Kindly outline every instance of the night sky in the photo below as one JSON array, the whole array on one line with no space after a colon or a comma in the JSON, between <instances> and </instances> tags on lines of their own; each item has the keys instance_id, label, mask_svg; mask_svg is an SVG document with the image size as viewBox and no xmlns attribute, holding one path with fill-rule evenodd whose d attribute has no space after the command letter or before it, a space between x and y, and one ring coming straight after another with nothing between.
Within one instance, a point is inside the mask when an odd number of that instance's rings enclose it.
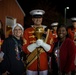
<instances>
[{"instance_id":1,"label":"night sky","mask_svg":"<svg viewBox=\"0 0 76 75\"><path fill-rule=\"evenodd\" d=\"M50 8L51 6L56 8L56 10L62 14L64 17L64 11L65 7L67 7L68 5L69 9L68 11L67 9L67 13L66 11L67 15L68 19L69 18L73 16L76 16L76 4L75 0L20 0L22 1L18 0L19 3L26 14L28 14L30 10L34 9L35 6L41 1L43 1L43 6L45 1L46 3L47 1L47 5L50 4L51 5ZM44 7L45 7L45 6L44 5Z\"/></svg>"},{"instance_id":2,"label":"night sky","mask_svg":"<svg viewBox=\"0 0 76 75\"><path fill-rule=\"evenodd\" d=\"M76 4L75 0L17 0L22 8L26 15L25 18L25 23L27 27L29 25L30 27L30 23L31 24L29 20L30 20L29 17L30 16L29 12L34 9L40 9L38 8L45 10L46 9L45 13L46 15L45 21L43 23L50 26L50 25L54 20L59 21L55 19L59 18L58 17L58 16L53 15L49 15L47 14L51 14L50 11L50 10L54 12L52 13L56 13L56 12L60 14L61 14L60 17L63 16L64 19L65 14L64 13L65 11L63 10L67 7L68 7L70 8L66 10L66 18L69 19L72 17L76 17ZM54 10L55 11L52 10L53 8ZM54 17L53 18L53 16L54 16Z\"/></svg>"}]
</instances>

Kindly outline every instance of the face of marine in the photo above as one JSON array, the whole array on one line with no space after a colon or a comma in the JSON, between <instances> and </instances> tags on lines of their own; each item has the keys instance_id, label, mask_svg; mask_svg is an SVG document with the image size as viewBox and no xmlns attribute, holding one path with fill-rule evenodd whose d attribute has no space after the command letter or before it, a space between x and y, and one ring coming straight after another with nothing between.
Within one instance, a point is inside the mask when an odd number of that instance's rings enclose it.
<instances>
[{"instance_id":1,"label":"face of marine","mask_svg":"<svg viewBox=\"0 0 76 75\"><path fill-rule=\"evenodd\" d=\"M35 26L41 26L42 22L43 17L42 19L42 17L38 18L32 18L32 22L33 21Z\"/></svg>"},{"instance_id":2,"label":"face of marine","mask_svg":"<svg viewBox=\"0 0 76 75\"><path fill-rule=\"evenodd\" d=\"M13 34L16 38L20 39L21 35L22 37L23 32L21 28L22 27L16 26L13 31Z\"/></svg>"},{"instance_id":3,"label":"face of marine","mask_svg":"<svg viewBox=\"0 0 76 75\"><path fill-rule=\"evenodd\" d=\"M55 32L57 30L57 26L53 26L52 28Z\"/></svg>"},{"instance_id":4,"label":"face of marine","mask_svg":"<svg viewBox=\"0 0 76 75\"><path fill-rule=\"evenodd\" d=\"M73 22L73 25L75 29L76 27L76 22Z\"/></svg>"}]
</instances>

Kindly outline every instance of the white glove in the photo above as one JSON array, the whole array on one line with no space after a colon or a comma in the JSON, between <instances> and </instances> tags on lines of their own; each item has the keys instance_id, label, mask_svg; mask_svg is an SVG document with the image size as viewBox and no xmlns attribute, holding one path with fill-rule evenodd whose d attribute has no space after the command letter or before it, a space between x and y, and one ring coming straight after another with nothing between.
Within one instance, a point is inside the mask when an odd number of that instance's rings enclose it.
<instances>
[{"instance_id":1,"label":"white glove","mask_svg":"<svg viewBox=\"0 0 76 75\"><path fill-rule=\"evenodd\" d=\"M44 42L41 46L47 51L48 51L52 48L51 47L49 44L45 43Z\"/></svg>"},{"instance_id":2,"label":"white glove","mask_svg":"<svg viewBox=\"0 0 76 75\"><path fill-rule=\"evenodd\" d=\"M31 52L37 48L38 47L40 47L35 43L28 45L27 49Z\"/></svg>"},{"instance_id":3,"label":"white glove","mask_svg":"<svg viewBox=\"0 0 76 75\"><path fill-rule=\"evenodd\" d=\"M49 51L51 47L50 45L44 42L42 41L44 40L38 39L36 42L37 45L42 47L47 51Z\"/></svg>"},{"instance_id":4,"label":"white glove","mask_svg":"<svg viewBox=\"0 0 76 75\"><path fill-rule=\"evenodd\" d=\"M36 42L37 45L42 47L47 51L49 51L51 48L52 47L48 44L44 42L42 41L44 40L38 39Z\"/></svg>"},{"instance_id":5,"label":"white glove","mask_svg":"<svg viewBox=\"0 0 76 75\"><path fill-rule=\"evenodd\" d=\"M43 40L39 39L36 41L36 43L39 47L40 46L43 44Z\"/></svg>"}]
</instances>

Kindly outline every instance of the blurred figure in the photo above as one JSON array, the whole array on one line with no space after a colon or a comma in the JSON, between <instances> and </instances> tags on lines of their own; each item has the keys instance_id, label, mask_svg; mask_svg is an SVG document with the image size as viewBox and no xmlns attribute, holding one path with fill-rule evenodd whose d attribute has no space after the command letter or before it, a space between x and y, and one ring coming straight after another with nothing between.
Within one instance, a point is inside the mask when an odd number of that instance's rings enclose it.
<instances>
[{"instance_id":1,"label":"blurred figure","mask_svg":"<svg viewBox=\"0 0 76 75\"><path fill-rule=\"evenodd\" d=\"M55 22L51 24L51 29L53 36L54 39L57 38L57 32L58 22Z\"/></svg>"},{"instance_id":2,"label":"blurred figure","mask_svg":"<svg viewBox=\"0 0 76 75\"><path fill-rule=\"evenodd\" d=\"M65 25L58 25L57 31L57 35L58 35L57 41L54 46L52 56L51 58L52 64L51 63L52 69L52 75L76 75L74 74L73 73L73 72L75 68L74 60L75 58L75 46L73 41L69 38L68 39L67 28L66 29Z\"/></svg>"},{"instance_id":3,"label":"blurred figure","mask_svg":"<svg viewBox=\"0 0 76 75\"><path fill-rule=\"evenodd\" d=\"M2 51L1 50L1 46L5 38L5 34L4 34L2 21L0 19L0 55ZM1 59L1 58L0 57L0 59ZM3 61L3 58L2 59ZM1 61L0 60L0 62L1 62Z\"/></svg>"},{"instance_id":4,"label":"blurred figure","mask_svg":"<svg viewBox=\"0 0 76 75\"><path fill-rule=\"evenodd\" d=\"M5 39L5 35L3 29L3 24L1 20L0 21L0 37L3 41Z\"/></svg>"},{"instance_id":5,"label":"blurred figure","mask_svg":"<svg viewBox=\"0 0 76 75\"><path fill-rule=\"evenodd\" d=\"M47 30L49 31L45 31L45 29L48 27L44 25L42 25L43 15L45 12L44 10L36 9L37 10L33 10L29 13L32 15L32 20L34 24L35 25L31 25L31 27L30 27L26 29L25 29L23 37L24 39L24 43L23 48L24 52L28 55L26 62L27 63L26 68L27 68L26 73L26 75L47 75L48 73L48 60L47 56L48 58L47 53L50 52L48 53L52 52L51 40L50 36L51 36L49 29ZM37 36L40 36L39 32L41 33L41 31L43 31L44 30L43 34L40 35L42 35L40 39L37 38ZM37 34L35 30L36 30L36 29L40 31L37 31ZM40 29L41 26L42 29Z\"/></svg>"},{"instance_id":6,"label":"blurred figure","mask_svg":"<svg viewBox=\"0 0 76 75\"><path fill-rule=\"evenodd\" d=\"M76 52L76 17L72 17L71 19L72 23L72 26L68 28L68 32L69 36L73 41L75 45L75 54ZM76 53L75 55L75 67L76 65ZM76 67L75 70L76 72Z\"/></svg>"},{"instance_id":7,"label":"blurred figure","mask_svg":"<svg viewBox=\"0 0 76 75\"><path fill-rule=\"evenodd\" d=\"M53 37L53 43L52 41L53 45L55 43L57 39L56 38L58 37L57 32L58 22L55 22L51 24L51 28L52 36L50 37Z\"/></svg>"},{"instance_id":8,"label":"blurred figure","mask_svg":"<svg viewBox=\"0 0 76 75\"><path fill-rule=\"evenodd\" d=\"M76 17L72 17L74 18L71 18L72 24L72 26L68 28L68 33L70 38L74 41L74 42L76 46Z\"/></svg>"},{"instance_id":9,"label":"blurred figure","mask_svg":"<svg viewBox=\"0 0 76 75\"><path fill-rule=\"evenodd\" d=\"M12 35L5 39L2 45L1 49L4 53L4 58L3 56L4 59L1 64L1 69L2 75L23 75L24 71L24 65L22 59L23 58L22 53L22 43L23 45L22 37L24 29L21 24L17 23L12 27Z\"/></svg>"},{"instance_id":10,"label":"blurred figure","mask_svg":"<svg viewBox=\"0 0 76 75\"><path fill-rule=\"evenodd\" d=\"M3 42L5 38L4 32L3 29L3 25L1 19L0 21L0 67L1 67L1 63L3 60L4 53L2 52L1 47ZM1 68L0 69L0 75L1 75Z\"/></svg>"},{"instance_id":11,"label":"blurred figure","mask_svg":"<svg viewBox=\"0 0 76 75\"><path fill-rule=\"evenodd\" d=\"M50 36L52 39L52 45L53 43L53 46L56 41L58 36L57 37L57 32L58 22L53 22L51 25L50 31L52 34L52 36ZM51 75L51 54L49 52L49 63L48 61L49 67L49 72Z\"/></svg>"}]
</instances>

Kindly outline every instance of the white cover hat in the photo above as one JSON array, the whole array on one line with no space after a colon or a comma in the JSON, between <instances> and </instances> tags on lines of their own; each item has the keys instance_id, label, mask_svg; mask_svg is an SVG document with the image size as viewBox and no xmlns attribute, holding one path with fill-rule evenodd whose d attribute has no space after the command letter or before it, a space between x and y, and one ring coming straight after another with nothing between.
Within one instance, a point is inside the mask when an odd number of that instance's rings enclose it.
<instances>
[{"instance_id":1,"label":"white cover hat","mask_svg":"<svg viewBox=\"0 0 76 75\"><path fill-rule=\"evenodd\" d=\"M76 21L76 17L72 17L71 19L74 23Z\"/></svg>"},{"instance_id":2,"label":"white cover hat","mask_svg":"<svg viewBox=\"0 0 76 75\"><path fill-rule=\"evenodd\" d=\"M24 32L24 29L21 24L17 23L16 24L12 26L12 33L14 29L16 26L22 27L21 28Z\"/></svg>"},{"instance_id":3,"label":"white cover hat","mask_svg":"<svg viewBox=\"0 0 76 75\"><path fill-rule=\"evenodd\" d=\"M55 22L50 25L52 26L58 26L58 22Z\"/></svg>"},{"instance_id":4,"label":"white cover hat","mask_svg":"<svg viewBox=\"0 0 76 75\"><path fill-rule=\"evenodd\" d=\"M36 9L37 10L33 10L29 13L33 16L36 15L42 15L46 12L44 10Z\"/></svg>"}]
</instances>

